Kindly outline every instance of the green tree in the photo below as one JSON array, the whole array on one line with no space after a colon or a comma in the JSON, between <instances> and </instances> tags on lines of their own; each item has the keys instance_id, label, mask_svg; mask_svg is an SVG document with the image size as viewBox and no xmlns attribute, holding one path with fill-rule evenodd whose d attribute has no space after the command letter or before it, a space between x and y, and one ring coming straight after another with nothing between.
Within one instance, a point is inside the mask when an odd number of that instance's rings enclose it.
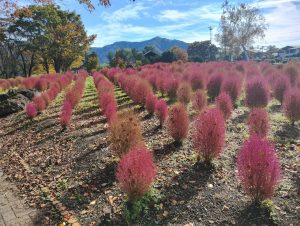
<instances>
[{"instance_id":1,"label":"green tree","mask_svg":"<svg viewBox=\"0 0 300 226\"><path fill-rule=\"evenodd\" d=\"M213 44L212 45L210 41L204 41L200 42L194 42L190 44L189 45L187 50L189 61L199 62L203 62L212 61L216 60L216 56L218 52L218 48Z\"/></svg>"},{"instance_id":2,"label":"green tree","mask_svg":"<svg viewBox=\"0 0 300 226\"><path fill-rule=\"evenodd\" d=\"M91 70L96 70L99 66L99 62L98 55L94 52L91 53L86 55L84 63L84 68L89 72L93 71Z\"/></svg>"},{"instance_id":3,"label":"green tree","mask_svg":"<svg viewBox=\"0 0 300 226\"><path fill-rule=\"evenodd\" d=\"M235 48L238 47L242 49L244 54L245 60L249 60L247 49L250 45L254 43L257 38L263 38L265 34L264 33L267 27L264 16L259 12L258 8L252 6L244 3L240 4L236 6L228 3L228 1L226 0L223 5L223 11L219 27L219 32L216 36L218 41L224 50L231 54L233 53Z\"/></svg>"},{"instance_id":4,"label":"green tree","mask_svg":"<svg viewBox=\"0 0 300 226\"><path fill-rule=\"evenodd\" d=\"M172 47L172 48L163 52L160 58L160 61L168 63L181 60L181 61L186 62L187 62L188 58L187 52L180 48L176 47Z\"/></svg>"}]
</instances>

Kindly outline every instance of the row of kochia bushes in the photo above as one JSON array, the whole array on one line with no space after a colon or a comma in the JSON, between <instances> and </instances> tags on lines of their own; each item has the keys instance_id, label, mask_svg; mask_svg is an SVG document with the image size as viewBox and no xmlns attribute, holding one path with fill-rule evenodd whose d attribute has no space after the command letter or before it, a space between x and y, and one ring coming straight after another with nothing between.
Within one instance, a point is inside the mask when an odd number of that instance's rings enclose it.
<instances>
[{"instance_id":1,"label":"row of kochia bushes","mask_svg":"<svg viewBox=\"0 0 300 226\"><path fill-rule=\"evenodd\" d=\"M44 91L39 95L34 97L32 101L26 105L25 110L26 113L29 118L33 118L37 116L37 114L41 112L47 108L52 101L56 98L58 94L68 86L72 81L74 76L71 72L67 72L66 74L58 76L43 76L38 79L35 86L36 88L37 86L40 91Z\"/></svg>"},{"instance_id":2,"label":"row of kochia bushes","mask_svg":"<svg viewBox=\"0 0 300 226\"><path fill-rule=\"evenodd\" d=\"M237 157L237 175L245 192L255 201L261 201L272 196L280 178L280 166L274 145L266 138L270 127L268 112L264 109L270 100L271 95L280 101L289 120L293 123L300 119L300 93L297 81L299 77L297 70L287 69L290 74L279 73L279 69L274 72L277 77L268 80L267 72L271 73L269 65L262 65L260 69L253 69L251 65L235 65L236 72L231 67L229 72L234 72L233 75L209 72L209 78L204 79L202 73L188 73L186 78L182 77L175 79L159 73L165 65L154 65L151 71L145 75L143 67L139 73L133 70L121 71L117 69L105 70L101 71L112 81L123 88L126 93L132 98L134 102L145 106L150 114L155 112L160 121L161 125L165 123L168 131L176 143L180 144L188 136L189 124L189 119L186 107L190 100L198 114L193 126L193 145L196 152L205 163L209 163L223 152L225 144L225 122L230 117L234 106L239 98L245 83L245 103L251 110L247 123L249 130L249 137L241 147ZM110 136L112 150L121 158L116 175L121 187L127 194L130 202L134 202L144 196L149 190L156 177L156 169L151 153L143 142L140 124L138 117L132 110L119 113L110 127ZM152 87L171 98L177 98L178 102L168 108L163 99L159 100L154 94ZM171 71L179 70L184 75L182 69L175 64ZM216 104L211 107L207 107L208 99ZM163 117L160 116L161 108L159 104L163 102ZM160 81L165 79L166 83Z\"/></svg>"}]
</instances>

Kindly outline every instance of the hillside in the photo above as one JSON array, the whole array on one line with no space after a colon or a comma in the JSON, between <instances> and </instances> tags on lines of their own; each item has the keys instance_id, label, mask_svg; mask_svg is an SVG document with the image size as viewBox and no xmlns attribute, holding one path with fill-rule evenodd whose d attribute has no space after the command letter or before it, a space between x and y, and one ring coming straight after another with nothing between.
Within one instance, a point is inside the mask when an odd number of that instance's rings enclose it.
<instances>
[{"instance_id":1,"label":"hillside","mask_svg":"<svg viewBox=\"0 0 300 226\"><path fill-rule=\"evenodd\" d=\"M117 42L113 43L113 44L102 47L93 47L89 50L92 52L96 52L98 56L100 59L101 64L109 62L107 56L109 52L114 52L118 49L123 48L134 48L140 51L144 49L145 46L147 46L151 45L157 48L158 52L162 52L174 46L176 46L186 50L189 44L179 40L172 40L164 38L158 37L156 37L149 40L147 40L139 42L129 42L125 41Z\"/></svg>"}]
</instances>

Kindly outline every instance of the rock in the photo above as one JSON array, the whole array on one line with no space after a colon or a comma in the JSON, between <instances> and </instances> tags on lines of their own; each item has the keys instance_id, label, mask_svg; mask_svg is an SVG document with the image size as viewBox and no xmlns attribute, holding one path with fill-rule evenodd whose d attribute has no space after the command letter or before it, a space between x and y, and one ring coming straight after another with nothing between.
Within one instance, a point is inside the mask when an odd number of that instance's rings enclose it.
<instances>
[{"instance_id":1,"label":"rock","mask_svg":"<svg viewBox=\"0 0 300 226\"><path fill-rule=\"evenodd\" d=\"M20 89L18 90L10 90L5 94L0 95L0 117L4 117L16 112L23 111L27 103L36 95L38 95L39 92L29 89Z\"/></svg>"}]
</instances>

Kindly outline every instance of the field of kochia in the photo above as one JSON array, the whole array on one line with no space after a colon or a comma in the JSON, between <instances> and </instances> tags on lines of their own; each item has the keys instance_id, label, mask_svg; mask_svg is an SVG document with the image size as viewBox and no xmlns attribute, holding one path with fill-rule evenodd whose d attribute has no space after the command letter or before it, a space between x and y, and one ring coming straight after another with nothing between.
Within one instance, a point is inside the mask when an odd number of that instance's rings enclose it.
<instances>
[{"instance_id":1,"label":"field of kochia","mask_svg":"<svg viewBox=\"0 0 300 226\"><path fill-rule=\"evenodd\" d=\"M164 225L169 224L198 225L297 225L300 221L300 83L300 64L296 62L280 65L242 61L238 62L183 63L179 62L147 65L134 69L107 68L88 74L84 69L75 74L71 72L27 78L0 79L0 91L5 92L11 89L35 89L40 92L26 106L23 111L1 119L0 132L0 166L18 188L29 205L40 209L41 216L37 221L37 225L50 221L55 225L63 222L67 225L123 225L137 223L141 225Z\"/></svg>"}]
</instances>

